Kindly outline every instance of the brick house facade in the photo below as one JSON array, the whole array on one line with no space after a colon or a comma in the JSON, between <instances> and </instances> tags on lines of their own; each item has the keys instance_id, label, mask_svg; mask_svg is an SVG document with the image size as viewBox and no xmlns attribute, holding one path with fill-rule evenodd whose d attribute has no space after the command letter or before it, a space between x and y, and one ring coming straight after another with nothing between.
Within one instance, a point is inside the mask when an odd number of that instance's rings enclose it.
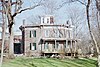
<instances>
[{"instance_id":1,"label":"brick house facade","mask_svg":"<svg viewBox=\"0 0 100 67\"><path fill-rule=\"evenodd\" d=\"M74 54L75 50L75 47L76 41L77 40L73 39L73 25L72 25L68 23L67 23L64 25L55 24L54 21L53 16L43 16L42 15L40 24L36 25L24 25L20 26L20 30L22 31L22 43L23 47L24 55L29 56L27 55L38 56L42 53L42 55L48 55L48 54L50 55L55 54L59 54L63 53L66 54L71 52L71 50ZM70 49L73 48L73 50Z\"/></svg>"}]
</instances>

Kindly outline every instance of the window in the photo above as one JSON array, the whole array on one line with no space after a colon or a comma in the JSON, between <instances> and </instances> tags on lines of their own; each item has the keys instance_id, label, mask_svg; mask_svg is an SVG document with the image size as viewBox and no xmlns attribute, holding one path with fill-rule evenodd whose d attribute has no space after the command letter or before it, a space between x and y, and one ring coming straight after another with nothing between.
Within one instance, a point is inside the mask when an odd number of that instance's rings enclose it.
<instances>
[{"instance_id":1,"label":"window","mask_svg":"<svg viewBox=\"0 0 100 67\"><path fill-rule=\"evenodd\" d=\"M47 18L47 23L49 23L49 18Z\"/></svg>"},{"instance_id":2,"label":"window","mask_svg":"<svg viewBox=\"0 0 100 67\"><path fill-rule=\"evenodd\" d=\"M48 43L46 43L46 49L48 49Z\"/></svg>"},{"instance_id":3,"label":"window","mask_svg":"<svg viewBox=\"0 0 100 67\"><path fill-rule=\"evenodd\" d=\"M59 31L57 30L55 30L55 37L59 37Z\"/></svg>"},{"instance_id":4,"label":"window","mask_svg":"<svg viewBox=\"0 0 100 67\"><path fill-rule=\"evenodd\" d=\"M36 50L36 43L32 43L34 44L30 43L30 50Z\"/></svg>"},{"instance_id":5,"label":"window","mask_svg":"<svg viewBox=\"0 0 100 67\"><path fill-rule=\"evenodd\" d=\"M36 37L36 30L32 30L31 32L30 30L30 39L32 37Z\"/></svg>"},{"instance_id":6,"label":"window","mask_svg":"<svg viewBox=\"0 0 100 67\"><path fill-rule=\"evenodd\" d=\"M36 50L36 43L33 43L32 48L32 50Z\"/></svg>"},{"instance_id":7,"label":"window","mask_svg":"<svg viewBox=\"0 0 100 67\"><path fill-rule=\"evenodd\" d=\"M59 44L59 42L56 43L56 47L58 50Z\"/></svg>"},{"instance_id":8,"label":"window","mask_svg":"<svg viewBox=\"0 0 100 67\"><path fill-rule=\"evenodd\" d=\"M71 43L72 42L68 41L68 45L71 45Z\"/></svg>"},{"instance_id":9,"label":"window","mask_svg":"<svg viewBox=\"0 0 100 67\"><path fill-rule=\"evenodd\" d=\"M53 48L55 48L55 44L53 44Z\"/></svg>"},{"instance_id":10,"label":"window","mask_svg":"<svg viewBox=\"0 0 100 67\"><path fill-rule=\"evenodd\" d=\"M44 44L44 50L45 48L45 42Z\"/></svg>"},{"instance_id":11,"label":"window","mask_svg":"<svg viewBox=\"0 0 100 67\"><path fill-rule=\"evenodd\" d=\"M44 49L48 49L48 44L47 41L44 45Z\"/></svg>"},{"instance_id":12,"label":"window","mask_svg":"<svg viewBox=\"0 0 100 67\"><path fill-rule=\"evenodd\" d=\"M64 42L64 48L66 48L66 42Z\"/></svg>"},{"instance_id":13,"label":"window","mask_svg":"<svg viewBox=\"0 0 100 67\"><path fill-rule=\"evenodd\" d=\"M53 17L50 17L50 24L54 23L54 21Z\"/></svg>"},{"instance_id":14,"label":"window","mask_svg":"<svg viewBox=\"0 0 100 67\"><path fill-rule=\"evenodd\" d=\"M34 32L33 36L36 37L36 30L34 30Z\"/></svg>"},{"instance_id":15,"label":"window","mask_svg":"<svg viewBox=\"0 0 100 67\"><path fill-rule=\"evenodd\" d=\"M32 30L32 37L36 37L36 30Z\"/></svg>"},{"instance_id":16,"label":"window","mask_svg":"<svg viewBox=\"0 0 100 67\"><path fill-rule=\"evenodd\" d=\"M45 30L45 37L49 37L49 30Z\"/></svg>"}]
</instances>

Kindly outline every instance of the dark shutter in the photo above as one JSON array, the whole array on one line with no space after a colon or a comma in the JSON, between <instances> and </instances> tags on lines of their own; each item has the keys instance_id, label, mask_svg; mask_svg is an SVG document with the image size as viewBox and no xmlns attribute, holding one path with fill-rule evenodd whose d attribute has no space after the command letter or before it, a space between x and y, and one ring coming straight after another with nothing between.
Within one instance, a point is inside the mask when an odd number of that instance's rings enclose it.
<instances>
[{"instance_id":1,"label":"dark shutter","mask_svg":"<svg viewBox=\"0 0 100 67\"><path fill-rule=\"evenodd\" d=\"M31 37L31 30L30 32L30 39Z\"/></svg>"},{"instance_id":2,"label":"dark shutter","mask_svg":"<svg viewBox=\"0 0 100 67\"><path fill-rule=\"evenodd\" d=\"M31 42L30 44L30 51L31 49Z\"/></svg>"}]
</instances>

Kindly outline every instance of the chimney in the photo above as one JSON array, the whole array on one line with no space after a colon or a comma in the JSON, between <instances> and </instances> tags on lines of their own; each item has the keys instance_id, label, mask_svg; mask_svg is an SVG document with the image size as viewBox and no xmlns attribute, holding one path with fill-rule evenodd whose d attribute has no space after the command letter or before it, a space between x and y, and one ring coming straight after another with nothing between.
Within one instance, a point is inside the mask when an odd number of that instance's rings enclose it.
<instances>
[{"instance_id":1,"label":"chimney","mask_svg":"<svg viewBox=\"0 0 100 67\"><path fill-rule=\"evenodd\" d=\"M25 25L25 19L23 19L23 25Z\"/></svg>"},{"instance_id":2,"label":"chimney","mask_svg":"<svg viewBox=\"0 0 100 67\"><path fill-rule=\"evenodd\" d=\"M69 19L67 22L66 20L66 24L69 24Z\"/></svg>"}]
</instances>

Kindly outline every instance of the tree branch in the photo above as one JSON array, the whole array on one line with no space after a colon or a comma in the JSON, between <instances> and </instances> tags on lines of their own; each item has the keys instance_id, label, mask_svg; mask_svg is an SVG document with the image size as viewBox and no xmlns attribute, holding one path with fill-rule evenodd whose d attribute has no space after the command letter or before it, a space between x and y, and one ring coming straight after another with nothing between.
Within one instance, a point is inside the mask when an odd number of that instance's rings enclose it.
<instances>
[{"instance_id":1,"label":"tree branch","mask_svg":"<svg viewBox=\"0 0 100 67\"><path fill-rule=\"evenodd\" d=\"M71 0L71 2L75 2L76 1L80 3L85 6L86 6L86 4L79 0Z\"/></svg>"},{"instance_id":2,"label":"tree branch","mask_svg":"<svg viewBox=\"0 0 100 67\"><path fill-rule=\"evenodd\" d=\"M95 0L96 2L96 6L98 11L100 11L100 6L99 1Z\"/></svg>"},{"instance_id":3,"label":"tree branch","mask_svg":"<svg viewBox=\"0 0 100 67\"><path fill-rule=\"evenodd\" d=\"M77 0L77 1L85 6L87 5L79 0Z\"/></svg>"},{"instance_id":4,"label":"tree branch","mask_svg":"<svg viewBox=\"0 0 100 67\"><path fill-rule=\"evenodd\" d=\"M0 10L0 12L5 14L6 13L2 10Z\"/></svg>"},{"instance_id":5,"label":"tree branch","mask_svg":"<svg viewBox=\"0 0 100 67\"><path fill-rule=\"evenodd\" d=\"M61 8L66 4L69 2L66 1L64 2L60 5L59 6L59 7L54 10L57 10Z\"/></svg>"},{"instance_id":6,"label":"tree branch","mask_svg":"<svg viewBox=\"0 0 100 67\"><path fill-rule=\"evenodd\" d=\"M70 0L69 2L67 1L63 2L60 6L59 4L59 7L54 10L57 10L63 7L65 4L75 2L76 1L80 3L85 6L86 6L86 4L79 0Z\"/></svg>"},{"instance_id":7,"label":"tree branch","mask_svg":"<svg viewBox=\"0 0 100 67\"><path fill-rule=\"evenodd\" d=\"M30 10L36 8L38 6L40 6L40 4L37 4L37 5L30 7L26 8L16 12L11 16L13 17L17 16L16 15L21 13L27 10Z\"/></svg>"}]
</instances>

